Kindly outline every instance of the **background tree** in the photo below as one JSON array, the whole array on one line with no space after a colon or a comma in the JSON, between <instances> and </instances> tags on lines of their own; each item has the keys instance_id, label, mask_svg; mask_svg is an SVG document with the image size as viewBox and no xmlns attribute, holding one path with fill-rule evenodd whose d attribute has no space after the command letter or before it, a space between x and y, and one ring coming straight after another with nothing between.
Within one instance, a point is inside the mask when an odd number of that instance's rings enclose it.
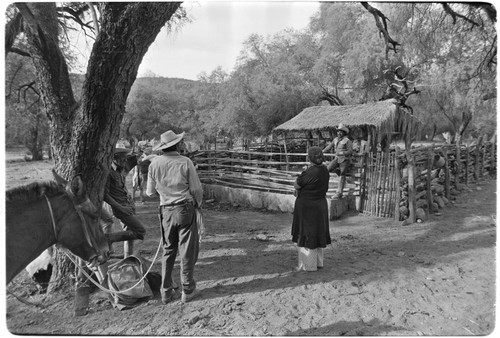
<instances>
[{"instance_id":1,"label":"background tree","mask_svg":"<svg viewBox=\"0 0 500 338\"><path fill-rule=\"evenodd\" d=\"M44 149L48 149L48 145L49 137L47 120L41 108L41 101L39 92L35 81L32 67L28 64L24 63L21 56L14 55L6 60L5 78L6 86L5 101L6 105L5 116L6 127L5 134L5 138L9 144L17 145L21 144L25 146L29 152L32 160L42 160L44 155Z\"/></svg>"}]
</instances>

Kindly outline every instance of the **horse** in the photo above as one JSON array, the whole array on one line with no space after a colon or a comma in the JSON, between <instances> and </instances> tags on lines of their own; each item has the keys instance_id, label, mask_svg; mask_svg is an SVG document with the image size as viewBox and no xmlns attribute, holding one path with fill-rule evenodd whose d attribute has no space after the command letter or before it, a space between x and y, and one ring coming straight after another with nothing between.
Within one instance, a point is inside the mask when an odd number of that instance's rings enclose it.
<instances>
[{"instance_id":1,"label":"horse","mask_svg":"<svg viewBox=\"0 0 500 338\"><path fill-rule=\"evenodd\" d=\"M54 244L58 244L67 249L77 256L93 265L102 264L108 259L109 253L108 242L100 226L98 210L89 199L80 176L76 176L68 183L53 171L56 181L41 181L10 189L6 191L6 259L7 271L6 278L7 284L31 262L45 250Z\"/></svg>"}]
</instances>

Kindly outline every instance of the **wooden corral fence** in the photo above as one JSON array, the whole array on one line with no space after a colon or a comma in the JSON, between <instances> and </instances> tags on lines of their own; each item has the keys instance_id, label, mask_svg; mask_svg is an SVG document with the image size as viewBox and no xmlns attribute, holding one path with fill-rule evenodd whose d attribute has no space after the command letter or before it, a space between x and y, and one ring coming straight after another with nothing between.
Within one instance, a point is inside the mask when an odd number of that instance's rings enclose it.
<instances>
[{"instance_id":1,"label":"wooden corral fence","mask_svg":"<svg viewBox=\"0 0 500 338\"><path fill-rule=\"evenodd\" d=\"M309 163L306 153L282 153L226 150L206 150L197 152L191 156L197 166L200 179L203 183L216 184L234 188L250 189L283 194L294 194L293 182ZM360 196L360 182L363 156L357 156L357 161L353 166L345 187L345 194ZM332 174L327 197L331 197L335 194L338 182L336 175ZM333 155L325 154L329 162Z\"/></svg>"},{"instance_id":2,"label":"wooden corral fence","mask_svg":"<svg viewBox=\"0 0 500 338\"><path fill-rule=\"evenodd\" d=\"M396 150L354 155L344 194L356 196L356 209L364 214L401 220L415 216L418 208L423 209L427 214L446 203L455 192L460 184L467 185L478 180L483 176L496 171L496 143L480 142L474 146L464 146L458 147L454 145L423 147L412 149L407 152L403 150ZM222 150L203 150L190 155L197 166L200 178L203 183L221 185L233 188L247 189L284 194L294 194L293 182L308 164L307 153ZM327 197L332 198L335 194L338 182L337 176L332 173ZM325 154L327 162L331 160L333 154Z\"/></svg>"}]
</instances>

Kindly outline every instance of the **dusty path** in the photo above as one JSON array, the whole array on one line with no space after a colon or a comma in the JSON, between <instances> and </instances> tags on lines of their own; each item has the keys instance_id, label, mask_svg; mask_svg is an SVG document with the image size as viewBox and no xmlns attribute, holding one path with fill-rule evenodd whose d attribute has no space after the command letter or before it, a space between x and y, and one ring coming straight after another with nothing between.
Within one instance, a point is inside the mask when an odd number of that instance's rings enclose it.
<instances>
[{"instance_id":1,"label":"dusty path","mask_svg":"<svg viewBox=\"0 0 500 338\"><path fill-rule=\"evenodd\" d=\"M71 335L238 335L328 335L483 335L491 333L495 324L496 181L488 179L459 196L454 205L442 210L442 216L432 216L429 222L402 227L400 223L387 219L350 215L331 223L333 245L325 251L325 268L317 272L292 272L297 260L296 250L290 239L291 214L251 211L212 203L205 211L206 222L212 227L212 235L204 240L196 272L201 297L183 306L178 299L165 307L155 298L132 309L121 311L113 308L102 291L92 294L90 313L83 317L72 317L73 295L59 295L46 299L41 295L30 297L31 301L43 300L48 307L41 309L21 303L8 295L6 301L6 323L9 331L16 334ZM146 239L137 246L142 256L150 260L155 254L158 242L157 202L151 202L137 208L148 229ZM11 291L22 292L26 289L19 277ZM161 271L158 259L152 270ZM178 283L178 264L174 275Z\"/></svg>"}]
</instances>

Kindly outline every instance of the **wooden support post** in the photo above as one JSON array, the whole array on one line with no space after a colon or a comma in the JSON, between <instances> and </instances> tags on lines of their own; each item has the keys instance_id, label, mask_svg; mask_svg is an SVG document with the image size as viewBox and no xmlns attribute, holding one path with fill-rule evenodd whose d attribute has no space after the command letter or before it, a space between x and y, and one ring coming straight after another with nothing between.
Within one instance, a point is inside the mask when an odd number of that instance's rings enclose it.
<instances>
[{"instance_id":1,"label":"wooden support post","mask_svg":"<svg viewBox=\"0 0 500 338\"><path fill-rule=\"evenodd\" d=\"M465 185L469 186L469 170L470 164L470 148L467 144L466 148L466 152L465 169Z\"/></svg>"},{"instance_id":2,"label":"wooden support post","mask_svg":"<svg viewBox=\"0 0 500 338\"><path fill-rule=\"evenodd\" d=\"M479 179L479 170L480 166L479 151L480 143L482 142L478 142L475 147L474 154L474 179L476 183Z\"/></svg>"},{"instance_id":3,"label":"wooden support post","mask_svg":"<svg viewBox=\"0 0 500 338\"><path fill-rule=\"evenodd\" d=\"M481 148L481 162L480 173L480 177L484 177L484 175L486 164L486 151L487 143L484 143Z\"/></svg>"},{"instance_id":4,"label":"wooden support post","mask_svg":"<svg viewBox=\"0 0 500 338\"><path fill-rule=\"evenodd\" d=\"M416 221L416 213L415 178L415 167L414 160L413 156L409 155L410 157L408 160L408 189L409 211L409 215L410 223L415 223Z\"/></svg>"},{"instance_id":5,"label":"wooden support post","mask_svg":"<svg viewBox=\"0 0 500 338\"><path fill-rule=\"evenodd\" d=\"M307 137L307 141L306 154L308 153L309 148L313 146L313 138L311 130L306 132ZM306 162L310 161L309 160L309 156L307 154L306 156Z\"/></svg>"},{"instance_id":6,"label":"wooden support post","mask_svg":"<svg viewBox=\"0 0 500 338\"><path fill-rule=\"evenodd\" d=\"M376 186L375 185L376 191L375 196L376 196L375 210L375 214L378 218L380 215L380 203L381 205L380 199L381 191L380 186L382 178L382 166L384 158L384 152L383 151L377 153L378 163L376 170L377 177Z\"/></svg>"},{"instance_id":7,"label":"wooden support post","mask_svg":"<svg viewBox=\"0 0 500 338\"><path fill-rule=\"evenodd\" d=\"M456 144L456 167L455 184L455 188L457 188L457 186L460 182L460 178L462 170L461 157L461 148L460 144Z\"/></svg>"},{"instance_id":8,"label":"wooden support post","mask_svg":"<svg viewBox=\"0 0 500 338\"><path fill-rule=\"evenodd\" d=\"M390 153L387 149L385 168L385 175L383 189L382 199L384 207L383 206L383 211L382 216L386 218L389 214L389 206L391 202L391 183L392 179L391 168L391 164L390 164L392 157L392 153Z\"/></svg>"},{"instance_id":9,"label":"wooden support post","mask_svg":"<svg viewBox=\"0 0 500 338\"><path fill-rule=\"evenodd\" d=\"M401 220L400 219L400 210L399 206L401 199L401 172L399 166L399 152L398 148L396 148L395 153L394 165L395 185L394 190L395 188L395 196L394 215L394 219L397 221Z\"/></svg>"},{"instance_id":10,"label":"wooden support post","mask_svg":"<svg viewBox=\"0 0 500 338\"><path fill-rule=\"evenodd\" d=\"M433 201L432 197L431 184L432 179L431 174L433 166L434 158L434 146L433 146L429 149L428 156L427 166L426 185L427 192L426 194L427 206L428 206L426 214L429 215L432 209Z\"/></svg>"},{"instance_id":11,"label":"wooden support post","mask_svg":"<svg viewBox=\"0 0 500 338\"><path fill-rule=\"evenodd\" d=\"M496 138L494 138L492 142L491 148L490 163L490 173L496 169Z\"/></svg>"},{"instance_id":12,"label":"wooden support post","mask_svg":"<svg viewBox=\"0 0 500 338\"><path fill-rule=\"evenodd\" d=\"M286 133L284 133L284 145L285 157L285 161L286 165L285 167L286 171L288 171L290 170L289 163L289 158L287 150L287 144Z\"/></svg>"},{"instance_id":13,"label":"wooden support post","mask_svg":"<svg viewBox=\"0 0 500 338\"><path fill-rule=\"evenodd\" d=\"M362 156L361 165L361 174L359 179L360 189L359 195L358 197L359 201L357 201L356 206L357 210L361 212L364 208L365 197L366 193L366 180L367 170L368 153L364 152Z\"/></svg>"},{"instance_id":14,"label":"wooden support post","mask_svg":"<svg viewBox=\"0 0 500 338\"><path fill-rule=\"evenodd\" d=\"M389 177L389 172L388 174L389 166L388 166L390 155L389 150L388 146L384 154L385 161L384 161L382 169L383 177L382 176L381 195L381 212L380 216L385 217L386 217L386 211L385 207L387 202L387 198Z\"/></svg>"},{"instance_id":15,"label":"wooden support post","mask_svg":"<svg viewBox=\"0 0 500 338\"><path fill-rule=\"evenodd\" d=\"M445 147L443 151L444 155L445 163L444 167L445 179L445 197L448 199L450 199L450 169L449 164L448 153L446 148Z\"/></svg>"}]
</instances>

